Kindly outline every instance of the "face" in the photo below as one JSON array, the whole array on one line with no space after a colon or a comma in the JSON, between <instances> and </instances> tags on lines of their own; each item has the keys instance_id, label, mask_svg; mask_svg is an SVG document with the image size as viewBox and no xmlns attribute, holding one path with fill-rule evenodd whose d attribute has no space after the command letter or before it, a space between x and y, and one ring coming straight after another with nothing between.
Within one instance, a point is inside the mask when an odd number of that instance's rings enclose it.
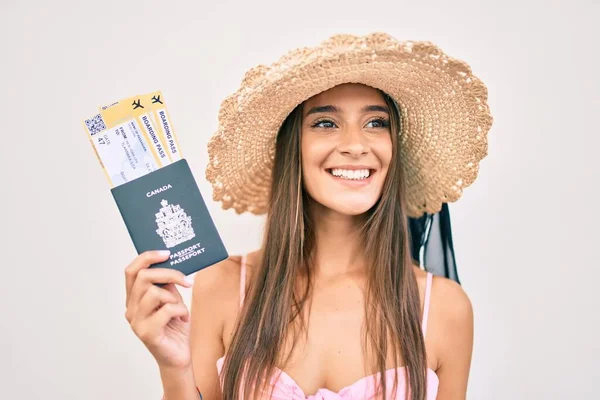
<instances>
[{"instance_id":1,"label":"face","mask_svg":"<svg viewBox=\"0 0 600 400\"><path fill-rule=\"evenodd\" d=\"M384 182L392 156L392 144L390 132L390 112L380 92L373 88L359 84L343 84L321 93L304 102L301 140L303 179L304 186L310 197L327 209L346 215L359 215L369 210L377 201L381 195Z\"/></svg>"}]
</instances>

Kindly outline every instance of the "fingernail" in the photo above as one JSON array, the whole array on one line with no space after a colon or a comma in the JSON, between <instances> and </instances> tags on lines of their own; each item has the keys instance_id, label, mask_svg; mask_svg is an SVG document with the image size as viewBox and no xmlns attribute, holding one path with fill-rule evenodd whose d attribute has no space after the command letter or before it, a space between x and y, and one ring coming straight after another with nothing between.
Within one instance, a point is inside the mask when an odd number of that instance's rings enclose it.
<instances>
[{"instance_id":1,"label":"fingernail","mask_svg":"<svg viewBox=\"0 0 600 400\"><path fill-rule=\"evenodd\" d=\"M170 251L168 250L160 250L159 253L160 256L163 257L168 257L170 255Z\"/></svg>"},{"instance_id":2,"label":"fingernail","mask_svg":"<svg viewBox=\"0 0 600 400\"><path fill-rule=\"evenodd\" d=\"M191 286L192 286L194 282L194 277L190 275L191 276L187 276L183 279Z\"/></svg>"}]
</instances>

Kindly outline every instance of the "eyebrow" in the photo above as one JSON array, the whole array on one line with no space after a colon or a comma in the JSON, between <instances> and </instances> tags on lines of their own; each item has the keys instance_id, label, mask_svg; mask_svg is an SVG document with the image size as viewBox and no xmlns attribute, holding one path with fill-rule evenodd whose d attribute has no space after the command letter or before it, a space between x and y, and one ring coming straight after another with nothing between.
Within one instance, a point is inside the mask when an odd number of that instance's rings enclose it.
<instances>
[{"instance_id":1,"label":"eyebrow","mask_svg":"<svg viewBox=\"0 0 600 400\"><path fill-rule=\"evenodd\" d=\"M307 116L312 114L321 113L339 113L342 111L335 106L331 105L327 105L325 106L320 106L311 108L306 114ZM389 110L387 106L375 105L369 105L362 108L360 112L383 112L389 114Z\"/></svg>"}]
</instances>

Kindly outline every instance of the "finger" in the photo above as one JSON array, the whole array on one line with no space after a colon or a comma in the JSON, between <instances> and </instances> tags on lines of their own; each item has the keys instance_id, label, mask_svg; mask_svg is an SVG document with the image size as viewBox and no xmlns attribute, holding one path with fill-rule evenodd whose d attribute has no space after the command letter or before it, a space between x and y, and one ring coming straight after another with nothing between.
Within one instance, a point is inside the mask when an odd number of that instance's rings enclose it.
<instances>
[{"instance_id":1,"label":"finger","mask_svg":"<svg viewBox=\"0 0 600 400\"><path fill-rule=\"evenodd\" d=\"M178 302L177 297L167 290L157 286L151 285L141 299L136 312L135 313L135 318L145 318L151 315L158 308L164 304L169 303L177 304Z\"/></svg>"},{"instance_id":2,"label":"finger","mask_svg":"<svg viewBox=\"0 0 600 400\"><path fill-rule=\"evenodd\" d=\"M173 269L163 268L154 268L150 269L143 269L139 271L132 287L129 299L128 308L130 307L137 308L142 297L149 287L157 283L174 283L186 287L190 287L193 285L185 280L185 275L181 272Z\"/></svg>"},{"instance_id":3,"label":"finger","mask_svg":"<svg viewBox=\"0 0 600 400\"><path fill-rule=\"evenodd\" d=\"M177 289L174 284L170 283L163 287L163 289L167 290L171 293L177 298L177 302L184 302L183 298L179 291Z\"/></svg>"},{"instance_id":4,"label":"finger","mask_svg":"<svg viewBox=\"0 0 600 400\"><path fill-rule=\"evenodd\" d=\"M148 318L148 323L152 326L159 327L163 327L167 325L172 318L176 318L178 317L185 321L189 320L189 315L188 310L185 304L181 303L167 303L162 306L158 311Z\"/></svg>"},{"instance_id":5,"label":"finger","mask_svg":"<svg viewBox=\"0 0 600 400\"><path fill-rule=\"evenodd\" d=\"M157 251L146 251L137 256L125 269L126 293L126 306L127 306L131 294L131 290L139 272L141 270L148 267L153 264L167 260L171 251L166 250Z\"/></svg>"},{"instance_id":6,"label":"finger","mask_svg":"<svg viewBox=\"0 0 600 400\"><path fill-rule=\"evenodd\" d=\"M183 297L182 297L180 293L175 286L175 285L170 283L170 284L165 285L165 289L170 290L168 291L175 295L178 300L178 302L184 303ZM182 321L185 322L187 322L187 318L183 318L182 316Z\"/></svg>"}]
</instances>

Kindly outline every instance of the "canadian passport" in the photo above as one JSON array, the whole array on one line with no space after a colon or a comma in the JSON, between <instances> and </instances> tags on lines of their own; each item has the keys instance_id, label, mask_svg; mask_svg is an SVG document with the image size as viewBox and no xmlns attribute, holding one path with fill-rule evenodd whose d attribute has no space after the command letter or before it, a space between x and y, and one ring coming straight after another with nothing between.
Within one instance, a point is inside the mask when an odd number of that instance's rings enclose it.
<instances>
[{"instance_id":1,"label":"canadian passport","mask_svg":"<svg viewBox=\"0 0 600 400\"><path fill-rule=\"evenodd\" d=\"M218 262L229 256L210 215L186 160L181 159L159 169L111 189L112 193L138 254L148 250L170 250L171 254L168 260L151 266L176 269L188 275Z\"/></svg>"}]
</instances>

